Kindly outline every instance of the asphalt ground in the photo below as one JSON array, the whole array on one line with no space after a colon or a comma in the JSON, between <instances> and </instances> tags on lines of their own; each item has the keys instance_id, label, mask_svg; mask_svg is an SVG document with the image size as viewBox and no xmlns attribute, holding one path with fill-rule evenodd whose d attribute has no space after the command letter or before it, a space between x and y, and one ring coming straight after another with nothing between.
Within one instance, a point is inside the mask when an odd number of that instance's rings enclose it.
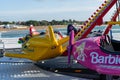
<instances>
[{"instance_id":1,"label":"asphalt ground","mask_svg":"<svg viewBox=\"0 0 120 80\"><path fill-rule=\"evenodd\" d=\"M91 80L93 79L82 78L69 75L62 74L55 72L54 72L47 70L44 69L39 66L34 65L34 63L28 60L24 59L13 58L3 57L4 58L0 58L0 80Z\"/></svg>"}]
</instances>

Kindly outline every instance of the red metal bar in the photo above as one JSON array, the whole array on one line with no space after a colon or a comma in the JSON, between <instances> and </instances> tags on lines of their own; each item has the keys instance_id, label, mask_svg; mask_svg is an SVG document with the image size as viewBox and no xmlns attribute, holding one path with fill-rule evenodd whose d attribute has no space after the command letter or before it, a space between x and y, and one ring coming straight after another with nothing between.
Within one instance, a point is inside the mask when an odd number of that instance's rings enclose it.
<instances>
[{"instance_id":1,"label":"red metal bar","mask_svg":"<svg viewBox=\"0 0 120 80\"><path fill-rule=\"evenodd\" d=\"M103 19L103 18L106 14L113 6L117 1L118 0L111 0L110 4L107 6L101 14L102 15L99 15L97 19L92 23L88 30L86 30L83 34L80 39L85 38L91 31L97 24L98 22L99 24L99 20L102 19Z\"/></svg>"},{"instance_id":2,"label":"red metal bar","mask_svg":"<svg viewBox=\"0 0 120 80\"><path fill-rule=\"evenodd\" d=\"M116 21L116 19L119 14L120 8L118 8L118 11L117 9L114 15L111 20L112 21ZM111 29L112 28L112 24L109 24L103 34L106 35L104 34L108 34L108 33Z\"/></svg>"}]
</instances>

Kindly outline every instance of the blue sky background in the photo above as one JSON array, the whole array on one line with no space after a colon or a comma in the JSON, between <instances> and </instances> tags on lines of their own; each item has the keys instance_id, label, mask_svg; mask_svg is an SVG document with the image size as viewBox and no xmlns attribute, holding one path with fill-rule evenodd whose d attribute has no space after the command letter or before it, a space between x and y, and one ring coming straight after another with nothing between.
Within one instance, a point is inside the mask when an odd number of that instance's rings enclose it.
<instances>
[{"instance_id":1,"label":"blue sky background","mask_svg":"<svg viewBox=\"0 0 120 80\"><path fill-rule=\"evenodd\" d=\"M61 20L65 19L66 20L70 19L81 20L79 21L83 20L83 21L88 19L93 13L104 1L105 0L0 0L0 21L18 21L35 20L46 20L50 21L54 19L55 20ZM107 16L105 20L107 20L111 18L110 15L112 14L113 10L110 10L112 11L108 13L109 17Z\"/></svg>"}]
</instances>

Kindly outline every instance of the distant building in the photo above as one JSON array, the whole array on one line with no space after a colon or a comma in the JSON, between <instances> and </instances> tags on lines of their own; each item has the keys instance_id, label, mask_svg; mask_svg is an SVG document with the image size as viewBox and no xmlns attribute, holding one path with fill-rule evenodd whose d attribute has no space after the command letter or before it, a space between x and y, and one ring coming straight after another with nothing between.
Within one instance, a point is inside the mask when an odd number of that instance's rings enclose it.
<instances>
[{"instance_id":1,"label":"distant building","mask_svg":"<svg viewBox=\"0 0 120 80\"><path fill-rule=\"evenodd\" d=\"M6 25L1 25L0 27L3 28L11 29L20 28L28 28L25 26L12 24L8 24Z\"/></svg>"}]
</instances>

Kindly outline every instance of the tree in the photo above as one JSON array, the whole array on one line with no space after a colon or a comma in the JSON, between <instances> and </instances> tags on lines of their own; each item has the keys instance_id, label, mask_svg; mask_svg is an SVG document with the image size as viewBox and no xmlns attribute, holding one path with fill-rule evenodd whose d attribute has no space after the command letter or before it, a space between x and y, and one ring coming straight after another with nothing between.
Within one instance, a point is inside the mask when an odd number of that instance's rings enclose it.
<instances>
[{"instance_id":1,"label":"tree","mask_svg":"<svg viewBox=\"0 0 120 80\"><path fill-rule=\"evenodd\" d=\"M40 25L43 25L41 26L45 25L45 26L49 25L49 22L45 20L41 20L43 21L40 21Z\"/></svg>"},{"instance_id":2,"label":"tree","mask_svg":"<svg viewBox=\"0 0 120 80\"><path fill-rule=\"evenodd\" d=\"M31 26L29 25L39 26L39 22L34 20L30 20L26 22L26 25Z\"/></svg>"}]
</instances>

